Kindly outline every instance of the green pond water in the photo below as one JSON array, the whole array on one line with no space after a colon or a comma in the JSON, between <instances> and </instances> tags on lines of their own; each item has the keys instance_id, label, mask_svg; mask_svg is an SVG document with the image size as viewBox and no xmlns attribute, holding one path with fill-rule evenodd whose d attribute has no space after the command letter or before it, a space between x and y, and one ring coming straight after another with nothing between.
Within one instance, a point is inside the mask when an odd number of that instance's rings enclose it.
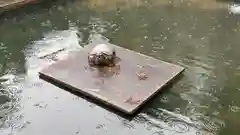
<instances>
[{"instance_id":1,"label":"green pond water","mask_svg":"<svg viewBox=\"0 0 240 135\"><path fill-rule=\"evenodd\" d=\"M1 15L0 22L0 135L73 135L77 134L84 135L216 135L238 135L240 131L240 57L240 30L240 16L229 14L227 8L205 4L210 6L199 6L204 4L191 5L186 1L165 1L159 2L155 0L111 1L103 0L75 1L71 0L67 2L61 1L41 4L10 12ZM180 65L186 68L182 78L156 98L135 117L131 121L88 101L43 81L38 78L38 71L53 62L53 58L48 57L40 59L41 57L61 49L65 50L58 53L57 58L63 58L71 51L77 50L90 43L108 43L114 44L169 62Z\"/></svg>"}]
</instances>

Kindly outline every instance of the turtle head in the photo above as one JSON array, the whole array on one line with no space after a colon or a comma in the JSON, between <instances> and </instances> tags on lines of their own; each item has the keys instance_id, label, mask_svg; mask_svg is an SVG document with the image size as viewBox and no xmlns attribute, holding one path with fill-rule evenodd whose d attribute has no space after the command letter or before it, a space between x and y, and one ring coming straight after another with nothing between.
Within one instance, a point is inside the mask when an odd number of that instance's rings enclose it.
<instances>
[{"instance_id":1,"label":"turtle head","mask_svg":"<svg viewBox=\"0 0 240 135\"><path fill-rule=\"evenodd\" d=\"M104 55L100 54L91 54L88 56L88 60L91 65L97 65L101 64L102 60L103 62L105 58Z\"/></svg>"}]
</instances>

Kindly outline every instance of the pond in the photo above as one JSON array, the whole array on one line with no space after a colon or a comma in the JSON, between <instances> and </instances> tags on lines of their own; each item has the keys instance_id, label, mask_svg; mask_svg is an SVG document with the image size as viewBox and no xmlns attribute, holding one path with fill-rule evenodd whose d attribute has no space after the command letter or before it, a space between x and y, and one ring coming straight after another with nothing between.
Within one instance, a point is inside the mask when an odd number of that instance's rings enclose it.
<instances>
[{"instance_id":1,"label":"pond","mask_svg":"<svg viewBox=\"0 0 240 135\"><path fill-rule=\"evenodd\" d=\"M229 14L226 3L208 0L168 0L159 1L155 0L147 0L143 1L137 0L128 1L114 0L71 0L67 1L59 0L31 6L2 14L0 20L0 84L0 135L72 135L76 134L85 135L180 135L226 135L230 133L236 135L240 133L240 60L239 46L240 38L240 16ZM182 78L155 99L135 117L130 121L97 105L43 81L38 78L38 71L57 60L64 58L69 52L80 49L90 43L111 43L169 62L180 65L186 68ZM42 57L59 50L55 57Z\"/></svg>"}]
</instances>

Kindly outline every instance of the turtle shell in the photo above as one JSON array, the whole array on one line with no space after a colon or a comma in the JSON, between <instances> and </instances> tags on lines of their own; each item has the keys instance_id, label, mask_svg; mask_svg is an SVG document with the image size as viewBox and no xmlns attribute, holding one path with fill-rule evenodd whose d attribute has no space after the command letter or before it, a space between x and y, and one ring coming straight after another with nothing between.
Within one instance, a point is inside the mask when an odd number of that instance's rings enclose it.
<instances>
[{"instance_id":1,"label":"turtle shell","mask_svg":"<svg viewBox=\"0 0 240 135\"><path fill-rule=\"evenodd\" d=\"M106 45L107 44L99 44L95 46L92 50L90 54L94 54L99 55L103 54L108 55L113 55L114 51L115 52L114 48L111 47Z\"/></svg>"},{"instance_id":2,"label":"turtle shell","mask_svg":"<svg viewBox=\"0 0 240 135\"><path fill-rule=\"evenodd\" d=\"M95 66L93 65L98 66L105 66L114 65L114 61L115 55L116 57L115 51L114 49L104 44L100 44L96 46L95 46L90 53L88 57L88 61L90 65Z\"/></svg>"}]
</instances>

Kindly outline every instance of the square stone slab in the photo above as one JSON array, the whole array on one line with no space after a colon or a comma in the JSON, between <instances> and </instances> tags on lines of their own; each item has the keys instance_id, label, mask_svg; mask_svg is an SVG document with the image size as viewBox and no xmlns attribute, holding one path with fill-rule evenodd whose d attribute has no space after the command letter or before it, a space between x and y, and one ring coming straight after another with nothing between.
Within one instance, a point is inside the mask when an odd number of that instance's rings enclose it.
<instances>
[{"instance_id":1,"label":"square stone slab","mask_svg":"<svg viewBox=\"0 0 240 135\"><path fill-rule=\"evenodd\" d=\"M184 70L184 68L173 64L162 61L124 48L115 45L109 44L115 48L116 54L119 58L116 66L111 68L109 67L97 69L98 68L89 67L87 59L88 53L95 45L89 45L78 51L69 55L66 59L60 60L53 64L42 70L39 74L46 78L50 79L84 95L92 98L103 103L128 114L133 114L141 105L147 101L160 90L164 86L172 80L179 74Z\"/></svg>"}]
</instances>

